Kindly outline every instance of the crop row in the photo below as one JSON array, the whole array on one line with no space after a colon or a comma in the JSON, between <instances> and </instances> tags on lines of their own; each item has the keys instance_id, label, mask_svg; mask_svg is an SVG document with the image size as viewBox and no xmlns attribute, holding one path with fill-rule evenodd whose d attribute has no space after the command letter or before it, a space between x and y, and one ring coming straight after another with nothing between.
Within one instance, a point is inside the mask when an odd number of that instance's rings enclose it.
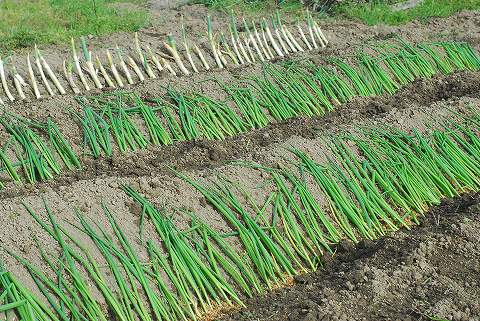
<instances>
[{"instance_id":1,"label":"crop row","mask_svg":"<svg viewBox=\"0 0 480 321\"><path fill-rule=\"evenodd\" d=\"M82 57L79 57L74 39L71 42L71 59L63 61L63 78L75 95L92 89L119 88L149 79L157 78L158 74L166 73L176 76L178 71L184 75L214 68L210 64L213 57L215 67L222 69L228 66L235 66L287 56L293 53L326 47L328 40L308 11L305 24L296 23L297 34L292 33L286 25L282 23L278 11L271 19L272 29L265 18L258 22L242 20L239 28L237 18L232 14L229 29L229 37L221 30L217 32L213 30L211 18L207 17L207 30L208 44L203 49L192 40L187 40L187 34L182 21L182 36L181 43L183 51L178 46L173 36L169 34L161 46L164 51L153 49L149 46L142 46L136 33L134 38L135 48L134 54L120 49L117 44L112 56L111 50L105 50L106 62L102 60L89 49L85 37L80 38ZM35 47L33 65L29 55L27 57L28 83L13 64L8 64L8 59L0 60L0 78L5 95L9 101L26 99L25 91L31 92L37 100L44 96L65 95L68 89L59 76L55 74L55 68L51 67L38 48ZM12 82L17 98L11 92ZM0 96L0 104L4 103Z\"/></svg>"},{"instance_id":2,"label":"crop row","mask_svg":"<svg viewBox=\"0 0 480 321\"><path fill-rule=\"evenodd\" d=\"M76 230L90 240L99 256L55 220L55 215L45 203L46 217L24 206L41 227L57 245L61 253L47 253L39 244L38 249L50 271L41 269L3 245L4 249L27 269L44 298L37 298L8 272L0 270L0 313L15 314L22 320L123 320L196 320L221 308L243 305L244 298L259 294L289 282L294 275L316 270L320 266L324 253L334 253L336 244L342 240L376 239L401 227L410 228L434 205L444 198L480 190L480 115L476 109L472 117L456 116L457 120L424 134L414 131L410 133L391 128L365 129L360 136L344 135L326 137L322 152L327 155L324 162L316 162L313 156L292 147L288 162L283 166L273 168L254 163L237 162L237 165L264 172L266 196L262 202L255 202L247 189L233 179L219 178L209 183L196 181L179 172L174 172L204 196L210 206L227 222L232 232L220 233L203 221L192 210L158 208L131 187L124 186L123 191L142 207L139 242L128 239L109 208L103 204L103 210L110 224L111 233L77 210ZM172 220L172 214L186 218L191 223L188 229L180 229ZM146 240L142 228L148 219L157 233ZM148 259L142 261L140 253L148 253Z\"/></svg>"},{"instance_id":3,"label":"crop row","mask_svg":"<svg viewBox=\"0 0 480 321\"><path fill-rule=\"evenodd\" d=\"M223 100L214 99L203 94L181 92L170 87L165 96L142 98L135 93L119 92L87 97L77 97L83 111L71 113L83 130L84 151L95 158L112 156L116 144L118 152L125 153L154 145L170 145L177 141L201 139L221 139L258 128L262 128L273 122L283 121L295 117L311 117L324 115L338 105L359 96L363 97L394 93L403 86L419 78L428 78L440 72L446 74L461 70L480 70L480 56L466 43L447 42L414 45L401 41L381 45L360 53L350 62L335 58L331 58L321 65L305 62L288 61L281 64L265 64L262 76L245 78L229 84L218 81L216 85L223 91L227 98ZM7 179L20 182L22 171L28 184L44 180L60 172L63 162L67 169L80 168L80 163L73 149L52 120L42 124L12 115L6 115L0 120L10 136L0 149L0 181Z\"/></svg>"}]
</instances>

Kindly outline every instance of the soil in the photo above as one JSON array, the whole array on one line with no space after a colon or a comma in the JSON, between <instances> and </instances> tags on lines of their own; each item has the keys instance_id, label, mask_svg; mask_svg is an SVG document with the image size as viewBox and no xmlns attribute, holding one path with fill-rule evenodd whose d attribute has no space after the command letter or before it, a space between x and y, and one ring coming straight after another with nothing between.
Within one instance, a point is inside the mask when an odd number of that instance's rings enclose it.
<instances>
[{"instance_id":1,"label":"soil","mask_svg":"<svg viewBox=\"0 0 480 321\"><path fill-rule=\"evenodd\" d=\"M151 147L144 151L121 155L116 152L111 158L95 160L82 155L82 171L66 172L46 183L19 186L9 182L0 193L0 244L26 257L36 266L50 274L37 250L40 245L48 253L57 253L58 248L26 211L24 204L45 218L44 200L57 218L75 238L93 249L87 237L66 223L76 224L75 208L109 231L108 222L101 208L102 201L110 209L143 260L147 257L138 243L140 211L120 188L124 184L131 185L155 204L189 209L220 231L229 232L230 228L197 191L173 175L169 168L173 167L195 179L209 181L220 175L233 179L250 191L255 202L264 199L269 192L262 184L265 179L258 171L229 164L232 159L249 160L273 165L285 161L286 148L293 146L310 153L316 160L320 161L324 135L341 132L354 132L363 126L391 126L404 130L424 130L471 108L480 108L480 73L464 72L451 75L419 80L391 96L355 99L323 117L306 119L301 118L275 124L221 141L199 141L180 143L166 147ZM433 315L451 320L477 320L480 314L478 302L480 284L476 280L480 275L478 237L479 223L478 195L468 195L463 198L446 202L426 216L421 226L408 231L402 231L374 243L362 242L354 249L350 243L342 243L334 256L326 261L324 269L317 273L297 278L295 287L277 291L264 298L251 299L246 310L224 317L224 320L417 320ZM325 21L321 23L332 43L326 50L303 54L298 57L320 61L326 55L350 55L364 42L383 40L395 33L410 41L465 40L480 49L480 19L477 12L463 12L446 19L432 19L425 23L414 22L400 27L379 26L371 28L355 22ZM54 118L79 155L83 151L81 130L68 111L81 109L71 94L34 101L18 102L7 105L6 109L36 119ZM218 99L222 98L222 92L205 79L215 77L227 82L243 75L259 73L259 64L234 69L220 70L174 78L167 75L130 88L145 97L164 93L164 86L168 84L201 92ZM202 33L206 8L195 5L163 8L163 3L152 3L154 17L150 25L140 32L140 39L157 44L171 28L171 20L183 13L193 33ZM0 260L29 288L36 288L26 272L11 256L0 250ZM112 47L115 43L129 44L132 35L117 34L106 37L90 39L96 49ZM56 46L43 49L48 58L61 59L58 53L67 54L67 47ZM144 237L155 239L156 235L147 221ZM186 228L185 217L174 216L175 223ZM215 13L215 22L226 23L227 16Z\"/></svg>"},{"instance_id":2,"label":"soil","mask_svg":"<svg viewBox=\"0 0 480 321\"><path fill-rule=\"evenodd\" d=\"M480 320L480 244L480 194L470 194L461 198L449 200L432 209L419 226L409 231L403 230L376 241L361 242L355 247L348 243L338 245L335 254L326 260L323 268L314 273L296 278L294 287L277 290L262 297L253 298L247 302L248 308L218 319L222 321L272 320L279 321L305 321L328 320L348 321L363 320L400 320L404 321L437 320L441 317L449 320L470 321Z\"/></svg>"}]
</instances>

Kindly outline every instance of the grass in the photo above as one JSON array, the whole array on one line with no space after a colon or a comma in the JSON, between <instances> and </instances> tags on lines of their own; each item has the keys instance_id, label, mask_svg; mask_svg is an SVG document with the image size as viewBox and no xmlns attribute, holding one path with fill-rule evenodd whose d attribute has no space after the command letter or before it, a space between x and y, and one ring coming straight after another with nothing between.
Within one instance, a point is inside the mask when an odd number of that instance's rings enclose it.
<instances>
[{"instance_id":1,"label":"grass","mask_svg":"<svg viewBox=\"0 0 480 321\"><path fill-rule=\"evenodd\" d=\"M61 0L38 0L34 1L24 0L2 0L0 4L0 40L0 52L20 48L31 47L35 44L60 43L66 43L72 37L78 37L84 35L102 35L119 31L136 31L146 23L148 18L147 12L139 6L143 4L145 0L81 0L77 1Z\"/></svg>"},{"instance_id":2,"label":"grass","mask_svg":"<svg viewBox=\"0 0 480 321\"><path fill-rule=\"evenodd\" d=\"M212 9L229 13L233 10L239 13L248 13L249 15L262 16L260 15L270 14L277 9L288 15L299 16L304 15L304 7L299 1L295 0L274 1L268 0L269 1L261 0L193 0L193 3L202 4Z\"/></svg>"},{"instance_id":3,"label":"grass","mask_svg":"<svg viewBox=\"0 0 480 321\"><path fill-rule=\"evenodd\" d=\"M413 20L424 20L434 17L447 17L463 10L476 10L480 8L480 0L464 0L460 1L452 0L425 0L422 4L410 9L399 11L395 11L391 9L391 5L403 1L395 0L370 0L360 4L356 1L343 1L339 4L331 6L332 1L324 0L313 0L306 3L317 8L317 15L322 16L343 17L349 19L359 20L368 25L384 24L391 25L398 25L406 23ZM282 13L292 16L299 16L303 15L305 8L301 1L295 0L275 1L267 0L194 0L194 2L203 4L213 9L228 12L233 9L238 12L248 12L249 14L268 13L278 8Z\"/></svg>"},{"instance_id":4,"label":"grass","mask_svg":"<svg viewBox=\"0 0 480 321\"><path fill-rule=\"evenodd\" d=\"M351 19L359 20L368 25L386 24L389 25L399 25L414 20L418 20L422 21L434 17L447 17L463 10L476 10L480 8L480 0L464 0L460 1L452 0L427 0L413 8L400 11L393 11L390 6L386 1L368 1L371 2L361 5L347 1L335 8L336 14Z\"/></svg>"}]
</instances>

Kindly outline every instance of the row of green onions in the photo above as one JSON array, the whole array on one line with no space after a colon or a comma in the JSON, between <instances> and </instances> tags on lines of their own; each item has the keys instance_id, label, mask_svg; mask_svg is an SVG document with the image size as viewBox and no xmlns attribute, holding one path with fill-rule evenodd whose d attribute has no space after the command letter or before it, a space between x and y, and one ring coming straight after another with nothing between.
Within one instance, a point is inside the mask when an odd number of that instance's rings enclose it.
<instances>
[{"instance_id":1,"label":"row of green onions","mask_svg":"<svg viewBox=\"0 0 480 321\"><path fill-rule=\"evenodd\" d=\"M336 244L344 239L357 243L363 239L376 239L400 228L409 228L418 223L431 206L439 204L442 199L480 190L480 114L474 109L469 116L455 115L453 120L422 133L416 130L406 132L390 127L364 129L358 134L343 134L325 137L322 151L315 155L293 148L283 165L273 167L251 162L237 162L233 164L261 172L265 180L259 187L266 191L263 201L255 201L251 191L232 179L220 177L209 182L197 181L180 172L175 174L196 189L207 201L208 205L225 220L231 231L226 233L216 231L189 209L157 207L131 187L125 185L122 190L141 207L138 240L130 240L122 230L121 225L106 205L101 206L110 226L102 227L77 210L78 223L73 226L94 244L94 249L89 248L72 233L56 222L54 214L45 202L46 216L24 207L58 246L60 254L37 247L50 272L41 269L3 245L2 249L14 257L29 273L44 298L38 298L20 284L0 266L0 314L15 315L26 321L41 320L102 320L113 319L125 321L142 320L197 320L223 309L243 305L244 299L292 282L292 276L316 270L321 266L323 253L334 253ZM184 217L191 224L182 230L173 221L172 217ZM144 230L147 220L156 232L147 239ZM321 162L314 160L323 155Z\"/></svg>"},{"instance_id":2,"label":"row of green onions","mask_svg":"<svg viewBox=\"0 0 480 321\"><path fill-rule=\"evenodd\" d=\"M61 173L62 169L62 164L68 170L78 169L81 168L80 161L69 143L63 135L55 122L49 118L44 123L35 121L11 114L6 114L0 118L0 123L4 128L9 136L5 143L0 148L0 173L7 176L11 181L18 182L22 182L22 173L27 183L33 184L40 181L48 180Z\"/></svg>"},{"instance_id":3,"label":"row of green onions","mask_svg":"<svg viewBox=\"0 0 480 321\"><path fill-rule=\"evenodd\" d=\"M412 44L399 40L367 49L360 53L349 62L336 58L327 58L325 65L318 66L310 62L289 61L278 64L265 64L262 76L245 77L229 84L216 80L212 80L228 97L224 100L217 100L201 94L181 92L169 87L165 96L141 98L134 93L118 92L96 96L82 97L78 99L84 108L83 115L76 115L83 128L86 143L95 159L102 154L109 156L113 154L112 141L116 142L121 153L143 148L149 145L169 145L176 141L200 139L221 140L250 130L264 127L273 122L277 122L296 117L314 117L323 115L333 110L336 105L347 102L357 96L365 97L386 94L392 95L400 88L420 77L431 77L440 72L446 74L461 70L480 70L480 57L468 44L451 42ZM142 122L148 130L142 133Z\"/></svg>"}]
</instances>

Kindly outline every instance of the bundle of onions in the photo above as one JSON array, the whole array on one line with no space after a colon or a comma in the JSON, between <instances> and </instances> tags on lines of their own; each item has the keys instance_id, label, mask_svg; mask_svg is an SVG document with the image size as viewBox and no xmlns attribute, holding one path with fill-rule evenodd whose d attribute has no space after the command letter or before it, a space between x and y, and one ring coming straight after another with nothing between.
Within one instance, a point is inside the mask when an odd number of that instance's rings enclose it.
<instances>
[{"instance_id":1,"label":"bundle of onions","mask_svg":"<svg viewBox=\"0 0 480 321\"><path fill-rule=\"evenodd\" d=\"M265 60L262 54L256 41L256 40L251 32L249 27L245 19L243 19L243 22L244 28L247 34L247 38L249 43L252 43L261 61L263 61Z\"/></svg>"},{"instance_id":2,"label":"bundle of onions","mask_svg":"<svg viewBox=\"0 0 480 321\"><path fill-rule=\"evenodd\" d=\"M275 40L271 31L265 18L263 18L262 21L262 28L265 34L265 31L274 49L278 56L283 57L285 56ZM268 44L267 42L267 46L268 48Z\"/></svg>"}]
</instances>

